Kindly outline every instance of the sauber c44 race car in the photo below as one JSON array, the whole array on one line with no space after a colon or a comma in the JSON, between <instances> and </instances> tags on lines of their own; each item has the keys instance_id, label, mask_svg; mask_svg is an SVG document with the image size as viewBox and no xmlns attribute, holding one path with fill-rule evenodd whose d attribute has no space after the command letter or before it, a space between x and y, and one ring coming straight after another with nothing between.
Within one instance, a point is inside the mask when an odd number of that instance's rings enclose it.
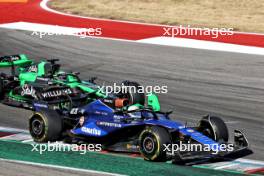
<instances>
[{"instance_id":1,"label":"sauber c44 race car","mask_svg":"<svg viewBox=\"0 0 264 176\"><path fill-rule=\"evenodd\" d=\"M104 149L117 152L133 152L140 153L146 160L153 161L164 161L171 160L175 163L182 163L191 162L194 160L208 160L223 159L229 157L238 157L246 155L252 152L248 148L248 142L243 133L239 130L235 130L234 137L233 150L225 151L220 150L221 145L225 144L228 145L229 135L227 127L221 118L209 115L202 118L197 126L189 127L179 122L171 120L169 116L171 112L166 113L154 110L159 104L157 96L154 94L148 95L148 106L136 105L129 105L127 110L122 109L113 102L103 99L97 99L82 107L74 108L68 110L50 109L48 104L44 102L35 102L34 107L35 111L29 120L29 130L32 137L36 142L46 142L63 141L67 143L86 143L101 144ZM205 151L183 151L175 150L170 147L178 144L199 144L203 146L208 145L209 149Z\"/></svg>"},{"instance_id":2,"label":"sauber c44 race car","mask_svg":"<svg viewBox=\"0 0 264 176\"><path fill-rule=\"evenodd\" d=\"M0 57L0 67L11 67L11 74L1 73L0 76L0 98L4 104L19 107L27 108L32 109L32 102L35 100L40 100L48 102L55 105L59 105L64 106L69 100L73 101L78 99L78 102L85 101L86 97L80 90L71 87L66 85L58 84L52 79L53 75L59 70L60 66L56 64L52 64L55 60L49 60L46 62L42 62L35 64L25 55L16 55Z\"/></svg>"},{"instance_id":3,"label":"sauber c44 race car","mask_svg":"<svg viewBox=\"0 0 264 176\"><path fill-rule=\"evenodd\" d=\"M48 102L55 105L66 106L70 100L81 103L87 103L99 98L105 98L109 96L119 98L129 98L129 104L140 104L144 105L145 95L142 93L135 93L129 92L122 94L113 94L109 95L104 93L99 86L94 83L95 77L88 81L84 81L79 78L77 72L67 73L60 70L60 65L56 63L59 59L53 59L36 63L30 60L26 55L23 54L19 55L13 55L0 57L0 68L7 67L11 67L11 74L1 73L0 76L0 100L5 104L13 106L33 109L32 105L33 101L40 100ZM122 83L126 86L132 86L139 87L138 83L129 81L125 81Z\"/></svg>"}]
</instances>

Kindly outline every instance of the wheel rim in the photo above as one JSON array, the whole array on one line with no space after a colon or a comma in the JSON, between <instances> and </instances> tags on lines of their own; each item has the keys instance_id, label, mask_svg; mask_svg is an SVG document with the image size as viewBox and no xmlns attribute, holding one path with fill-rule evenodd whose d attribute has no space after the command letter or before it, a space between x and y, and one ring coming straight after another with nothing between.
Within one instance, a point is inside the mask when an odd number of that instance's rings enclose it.
<instances>
[{"instance_id":1,"label":"wheel rim","mask_svg":"<svg viewBox=\"0 0 264 176\"><path fill-rule=\"evenodd\" d=\"M146 137L143 141L143 146L144 150L148 153L152 153L153 152L155 148L155 144L154 140L150 137Z\"/></svg>"},{"instance_id":2,"label":"wheel rim","mask_svg":"<svg viewBox=\"0 0 264 176\"><path fill-rule=\"evenodd\" d=\"M44 125L43 121L42 121L38 119L34 119L32 122L32 132L33 132L35 136L37 136L41 135L44 130Z\"/></svg>"}]
</instances>

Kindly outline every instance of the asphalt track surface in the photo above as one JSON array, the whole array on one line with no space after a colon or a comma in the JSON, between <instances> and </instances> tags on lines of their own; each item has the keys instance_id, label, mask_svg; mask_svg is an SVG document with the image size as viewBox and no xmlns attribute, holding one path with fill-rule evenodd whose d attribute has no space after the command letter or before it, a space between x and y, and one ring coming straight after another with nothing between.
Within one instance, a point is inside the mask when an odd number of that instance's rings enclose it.
<instances>
[{"instance_id":1,"label":"asphalt track surface","mask_svg":"<svg viewBox=\"0 0 264 176\"><path fill-rule=\"evenodd\" d=\"M19 172L21 175L22 176L44 176L48 175L57 176L66 176L64 175L71 176L77 176L75 175L82 176L88 176L86 175L93 176L99 175L103 176L105 175L107 176L109 174L101 174L93 173L78 171L74 171L62 169L52 168L47 167L21 164L22 163L16 163L4 161L0 161L1 168L0 171L0 176L17 176ZM38 171L41 170L41 172Z\"/></svg>"},{"instance_id":2,"label":"asphalt track surface","mask_svg":"<svg viewBox=\"0 0 264 176\"><path fill-rule=\"evenodd\" d=\"M137 81L145 86L168 85L168 93L159 95L163 111L172 110L175 112L171 116L174 120L187 121L191 123L196 123L203 116L209 113L213 115L221 116L227 123L231 133L235 128L242 129L247 136L253 150L254 154L248 157L252 159L264 160L264 120L264 60L263 56L242 54L185 48L143 44L133 42L88 38L83 39L71 36L48 36L41 38L35 35L33 37L30 32L0 29L0 55L7 55L21 53L27 54L32 58L36 60L43 58L59 58L65 70L81 71L81 77L85 79L95 76L99 78L98 82L111 85L115 82L119 83L123 80L132 80ZM27 129L27 119L31 112L10 107L4 105L0 105L0 126L3 126Z\"/></svg>"}]
</instances>

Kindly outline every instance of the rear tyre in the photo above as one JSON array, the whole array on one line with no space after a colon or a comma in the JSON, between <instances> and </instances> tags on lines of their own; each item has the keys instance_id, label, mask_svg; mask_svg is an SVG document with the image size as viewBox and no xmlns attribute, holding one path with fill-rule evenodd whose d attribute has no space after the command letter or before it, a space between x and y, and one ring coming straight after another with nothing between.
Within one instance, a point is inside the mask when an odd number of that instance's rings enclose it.
<instances>
[{"instance_id":1,"label":"rear tyre","mask_svg":"<svg viewBox=\"0 0 264 176\"><path fill-rule=\"evenodd\" d=\"M166 151L164 151L165 147L164 148L164 144L171 144L171 139L169 133L163 128L154 126L152 127L146 127L141 133L139 137L139 146L140 152L143 156L145 160L152 161L165 161L167 160Z\"/></svg>"},{"instance_id":2,"label":"rear tyre","mask_svg":"<svg viewBox=\"0 0 264 176\"><path fill-rule=\"evenodd\" d=\"M227 127L224 121L219 117L213 116L209 116L209 115L207 116L202 118L199 124L198 131L199 131L210 138L216 141L217 142L228 142L229 136L228 128Z\"/></svg>"},{"instance_id":3,"label":"rear tyre","mask_svg":"<svg viewBox=\"0 0 264 176\"><path fill-rule=\"evenodd\" d=\"M50 111L46 112L42 111L40 112L36 112L30 117L29 122L29 130L31 135L35 142L41 142L39 143L49 142L47 141L53 142L60 139L62 132L63 127L62 120L62 119L59 114L58 115L56 111Z\"/></svg>"},{"instance_id":4,"label":"rear tyre","mask_svg":"<svg viewBox=\"0 0 264 176\"><path fill-rule=\"evenodd\" d=\"M139 83L130 81L125 81L121 83L123 84L122 85L127 87L128 89L126 90L128 90L125 95L126 98L128 98L129 102L130 105L137 104L143 105L144 107L145 101L145 94L143 93L139 93L139 92L141 85ZM129 87L133 87L135 88L131 88L132 90L136 90L135 91L131 92Z\"/></svg>"}]
</instances>

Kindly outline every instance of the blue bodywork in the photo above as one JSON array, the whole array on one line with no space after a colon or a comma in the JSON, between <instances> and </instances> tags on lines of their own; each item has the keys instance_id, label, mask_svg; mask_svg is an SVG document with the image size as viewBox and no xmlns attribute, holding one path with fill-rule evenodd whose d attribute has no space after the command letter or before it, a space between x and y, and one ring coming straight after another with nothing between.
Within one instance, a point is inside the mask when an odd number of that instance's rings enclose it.
<instances>
[{"instance_id":1,"label":"blue bodywork","mask_svg":"<svg viewBox=\"0 0 264 176\"><path fill-rule=\"evenodd\" d=\"M46 112L50 112L50 117L54 115L54 113L58 113L57 120L62 118L62 126L67 125L68 129L64 134L71 138L73 141L94 143L98 142L111 151L124 152L141 152L142 134L150 129L161 129L156 127L160 127L164 129L169 133L170 141L169 145L178 144L203 144L208 150L202 153L190 150L190 151L178 153L176 149L176 153L171 151L166 152L166 157L175 161L182 161L186 162L197 159L205 159L207 160L228 157L234 158L234 155L243 156L251 154L252 152L248 147L248 142L243 133L239 130L234 130L234 151L221 151L221 144L229 144L228 141L216 140L212 139L217 137L215 136L211 138L198 131L200 129L200 125L196 127L187 127L182 123L169 119L169 113L154 111L151 108L139 107L133 110L129 109L125 110L112 107L108 102L98 99L82 107L71 108L67 110L59 109L51 109L48 103L38 102L34 102L34 108L37 113ZM211 123L210 118L208 123ZM163 142L163 145L168 143ZM165 139L163 138L157 137L160 139Z\"/></svg>"},{"instance_id":2,"label":"blue bodywork","mask_svg":"<svg viewBox=\"0 0 264 176\"><path fill-rule=\"evenodd\" d=\"M214 148L220 145L213 140L192 128L185 127L182 123L170 120L167 115L161 113L142 110L133 112L122 113L118 113L113 109L105 104L101 100L97 100L81 108L84 114L84 121L83 125L78 127L71 130L72 133L78 136L79 135L87 137L106 137L108 135L121 129L135 127L140 127L149 125L150 126L160 126L165 128L169 131L177 131L184 135L184 136L188 136L199 143L203 144L207 144L211 146L213 150L218 150ZM129 121L126 120L133 118L133 120Z\"/></svg>"}]
</instances>

